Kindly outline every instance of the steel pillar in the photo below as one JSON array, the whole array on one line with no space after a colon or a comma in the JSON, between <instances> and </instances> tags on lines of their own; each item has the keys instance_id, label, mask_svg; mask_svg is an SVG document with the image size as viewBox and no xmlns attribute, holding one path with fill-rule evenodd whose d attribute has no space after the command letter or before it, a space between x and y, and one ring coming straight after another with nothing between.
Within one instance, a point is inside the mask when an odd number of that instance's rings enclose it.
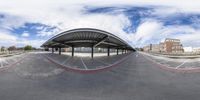
<instances>
[{"instance_id":1,"label":"steel pillar","mask_svg":"<svg viewBox=\"0 0 200 100\"><path fill-rule=\"evenodd\" d=\"M52 53L54 53L54 48L52 48Z\"/></svg>"},{"instance_id":2,"label":"steel pillar","mask_svg":"<svg viewBox=\"0 0 200 100\"><path fill-rule=\"evenodd\" d=\"M119 51L117 47L117 56L119 53Z\"/></svg>"},{"instance_id":3,"label":"steel pillar","mask_svg":"<svg viewBox=\"0 0 200 100\"><path fill-rule=\"evenodd\" d=\"M91 50L91 56L93 59L94 51L94 47L92 45Z\"/></svg>"},{"instance_id":4,"label":"steel pillar","mask_svg":"<svg viewBox=\"0 0 200 100\"><path fill-rule=\"evenodd\" d=\"M72 58L74 55L74 46L72 46Z\"/></svg>"},{"instance_id":5,"label":"steel pillar","mask_svg":"<svg viewBox=\"0 0 200 100\"><path fill-rule=\"evenodd\" d=\"M61 46L59 49L59 55L61 55Z\"/></svg>"},{"instance_id":6,"label":"steel pillar","mask_svg":"<svg viewBox=\"0 0 200 100\"><path fill-rule=\"evenodd\" d=\"M110 48L108 46L107 51L107 56L110 56Z\"/></svg>"}]
</instances>

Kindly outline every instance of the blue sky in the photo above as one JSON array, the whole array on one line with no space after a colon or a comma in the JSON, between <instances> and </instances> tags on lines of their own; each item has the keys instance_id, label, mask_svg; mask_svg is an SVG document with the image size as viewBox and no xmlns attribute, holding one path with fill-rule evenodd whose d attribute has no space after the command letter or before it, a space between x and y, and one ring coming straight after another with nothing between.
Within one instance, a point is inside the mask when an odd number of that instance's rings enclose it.
<instances>
[{"instance_id":1,"label":"blue sky","mask_svg":"<svg viewBox=\"0 0 200 100\"><path fill-rule=\"evenodd\" d=\"M156 0L129 0L125 1L121 0L105 2L101 2L100 0L87 0L89 1L75 0L71 1L61 0L52 1L46 0L42 1L32 0L21 1L17 0L11 1L1 1L0 8L0 46L10 46L14 45L20 47L26 45L31 45L35 47L38 47L48 39L60 32L71 29L78 28L96 28L104 30L112 33L120 37L126 41L134 47L141 47L150 43L158 43L166 38L176 38L181 39L181 41L185 47L191 46L194 47L200 47L200 2L197 1L195 2L176 0L178 1L171 0L163 2Z\"/></svg>"}]
</instances>

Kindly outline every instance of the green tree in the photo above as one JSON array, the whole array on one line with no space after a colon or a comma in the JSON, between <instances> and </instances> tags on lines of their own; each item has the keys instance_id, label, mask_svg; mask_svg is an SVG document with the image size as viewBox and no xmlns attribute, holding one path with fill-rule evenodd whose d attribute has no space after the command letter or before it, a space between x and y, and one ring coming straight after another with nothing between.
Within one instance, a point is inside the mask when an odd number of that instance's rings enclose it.
<instances>
[{"instance_id":1,"label":"green tree","mask_svg":"<svg viewBox=\"0 0 200 100\"><path fill-rule=\"evenodd\" d=\"M24 50L32 50L32 46L28 45L24 47Z\"/></svg>"}]
</instances>

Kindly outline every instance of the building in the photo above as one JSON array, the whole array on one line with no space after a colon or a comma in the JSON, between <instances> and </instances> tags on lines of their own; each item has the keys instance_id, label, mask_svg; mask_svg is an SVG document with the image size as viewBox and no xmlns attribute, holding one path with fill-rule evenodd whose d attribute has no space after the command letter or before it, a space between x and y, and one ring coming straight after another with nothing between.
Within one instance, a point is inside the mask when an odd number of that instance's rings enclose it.
<instances>
[{"instance_id":1,"label":"building","mask_svg":"<svg viewBox=\"0 0 200 100\"><path fill-rule=\"evenodd\" d=\"M150 45L145 46L143 47L143 51L148 52L150 51Z\"/></svg>"},{"instance_id":2,"label":"building","mask_svg":"<svg viewBox=\"0 0 200 100\"><path fill-rule=\"evenodd\" d=\"M180 41L180 39L176 39L166 38L164 42L164 51L168 53L180 53L184 52L183 46L182 45Z\"/></svg>"},{"instance_id":3,"label":"building","mask_svg":"<svg viewBox=\"0 0 200 100\"><path fill-rule=\"evenodd\" d=\"M159 47L160 51L158 52L162 52L160 53L165 52L165 43L164 42L160 42L159 45Z\"/></svg>"},{"instance_id":4,"label":"building","mask_svg":"<svg viewBox=\"0 0 200 100\"><path fill-rule=\"evenodd\" d=\"M197 48L193 48L192 52L196 53L200 53L200 47L195 47Z\"/></svg>"},{"instance_id":5,"label":"building","mask_svg":"<svg viewBox=\"0 0 200 100\"><path fill-rule=\"evenodd\" d=\"M149 52L159 52L160 51L160 47L159 44L152 44L148 45L144 47L143 48L144 51Z\"/></svg>"},{"instance_id":6,"label":"building","mask_svg":"<svg viewBox=\"0 0 200 100\"><path fill-rule=\"evenodd\" d=\"M160 52L160 48L159 44L150 44L150 48L151 52Z\"/></svg>"},{"instance_id":7,"label":"building","mask_svg":"<svg viewBox=\"0 0 200 100\"><path fill-rule=\"evenodd\" d=\"M184 52L183 46L182 45L179 39L176 39L166 38L164 42L160 42L159 44L151 44L143 47L143 50L147 52L163 53L180 53Z\"/></svg>"},{"instance_id":8,"label":"building","mask_svg":"<svg viewBox=\"0 0 200 100\"><path fill-rule=\"evenodd\" d=\"M193 52L193 48L191 47L184 47L183 50L184 48L184 52L189 53Z\"/></svg>"},{"instance_id":9,"label":"building","mask_svg":"<svg viewBox=\"0 0 200 100\"><path fill-rule=\"evenodd\" d=\"M200 47L184 47L184 52L187 53L191 53L200 54Z\"/></svg>"}]
</instances>

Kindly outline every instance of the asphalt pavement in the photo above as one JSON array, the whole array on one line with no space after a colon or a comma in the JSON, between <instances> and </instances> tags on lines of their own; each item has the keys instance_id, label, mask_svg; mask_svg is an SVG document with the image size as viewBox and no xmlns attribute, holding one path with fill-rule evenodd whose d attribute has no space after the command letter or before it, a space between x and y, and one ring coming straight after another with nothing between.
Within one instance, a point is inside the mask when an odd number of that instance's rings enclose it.
<instances>
[{"instance_id":1,"label":"asphalt pavement","mask_svg":"<svg viewBox=\"0 0 200 100\"><path fill-rule=\"evenodd\" d=\"M185 73L173 72L166 70L160 68L158 64L156 64L149 60L144 55L134 52L125 60L121 63L110 69L94 73L78 73L69 71L62 69L47 59L41 54L34 53L27 56L22 60L16 64L5 70L0 70L0 99L3 100L199 100L200 96L200 73Z\"/></svg>"}]
</instances>

